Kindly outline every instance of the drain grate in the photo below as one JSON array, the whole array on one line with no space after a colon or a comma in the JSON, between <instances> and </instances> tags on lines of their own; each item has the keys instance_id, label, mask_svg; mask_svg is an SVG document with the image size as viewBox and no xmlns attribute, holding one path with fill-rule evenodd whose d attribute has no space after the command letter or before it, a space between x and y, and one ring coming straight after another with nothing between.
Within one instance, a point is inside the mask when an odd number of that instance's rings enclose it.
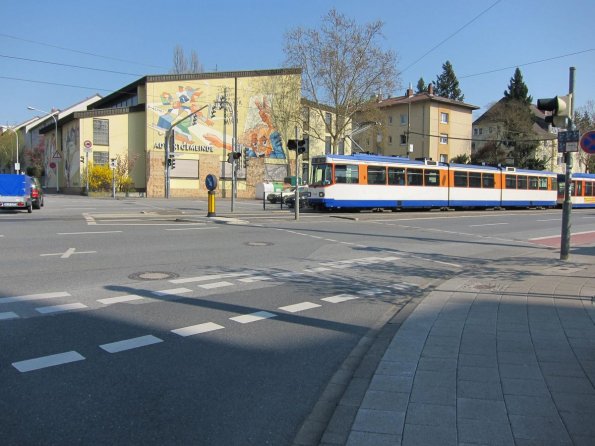
<instances>
[{"instance_id":1,"label":"drain grate","mask_svg":"<svg viewBox=\"0 0 595 446\"><path fill-rule=\"evenodd\" d=\"M153 280L166 280L173 279L179 277L179 275L175 273L170 272L150 271L144 271L146 272L141 272L133 273L127 277L133 280L144 280L148 281Z\"/></svg>"}]
</instances>

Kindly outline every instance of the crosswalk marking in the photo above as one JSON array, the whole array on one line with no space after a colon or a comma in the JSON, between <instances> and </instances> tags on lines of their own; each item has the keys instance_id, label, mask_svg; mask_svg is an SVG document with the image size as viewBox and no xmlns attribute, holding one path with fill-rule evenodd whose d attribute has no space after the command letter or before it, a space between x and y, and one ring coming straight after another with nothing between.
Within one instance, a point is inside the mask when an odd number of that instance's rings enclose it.
<instances>
[{"instance_id":1,"label":"crosswalk marking","mask_svg":"<svg viewBox=\"0 0 595 446\"><path fill-rule=\"evenodd\" d=\"M272 277L262 276L253 276L255 277L241 278L237 280L244 283L250 283L260 281L264 281L273 280L273 278Z\"/></svg>"},{"instance_id":2,"label":"crosswalk marking","mask_svg":"<svg viewBox=\"0 0 595 446\"><path fill-rule=\"evenodd\" d=\"M106 344L98 346L109 353L117 353L123 351L146 346L158 343L163 342L163 340L152 335L148 335L129 339Z\"/></svg>"},{"instance_id":3,"label":"crosswalk marking","mask_svg":"<svg viewBox=\"0 0 595 446\"><path fill-rule=\"evenodd\" d=\"M19 318L19 317L20 316L13 312L4 312L0 313L0 320L5 320Z\"/></svg>"},{"instance_id":4,"label":"crosswalk marking","mask_svg":"<svg viewBox=\"0 0 595 446\"><path fill-rule=\"evenodd\" d=\"M116 303L128 302L138 300L144 299L144 297L139 295L122 295L124 296L119 296L110 298L100 299L97 300L98 302L103 304L108 305Z\"/></svg>"},{"instance_id":5,"label":"crosswalk marking","mask_svg":"<svg viewBox=\"0 0 595 446\"><path fill-rule=\"evenodd\" d=\"M12 363L13 367L14 367L21 372L27 372L44 368L69 363L86 359L76 351L70 351L62 353L46 356Z\"/></svg>"},{"instance_id":6,"label":"crosswalk marking","mask_svg":"<svg viewBox=\"0 0 595 446\"><path fill-rule=\"evenodd\" d=\"M225 278L229 278L246 276L257 273L256 271L247 271L249 272L228 273L216 274L185 278L179 279L175 279L169 280L170 283L179 284L196 282L200 282L212 280L216 280Z\"/></svg>"},{"instance_id":7,"label":"crosswalk marking","mask_svg":"<svg viewBox=\"0 0 595 446\"><path fill-rule=\"evenodd\" d=\"M212 289L225 287L234 285L232 283L224 281L220 281L222 282L217 282L199 285L197 285L201 288L206 289Z\"/></svg>"},{"instance_id":8,"label":"crosswalk marking","mask_svg":"<svg viewBox=\"0 0 595 446\"><path fill-rule=\"evenodd\" d=\"M295 304L282 307L279 307L280 310L286 311L292 313L294 313L314 308L319 307L322 305L310 302L302 302L304 303Z\"/></svg>"},{"instance_id":9,"label":"crosswalk marking","mask_svg":"<svg viewBox=\"0 0 595 446\"><path fill-rule=\"evenodd\" d=\"M332 268L320 267L316 267L314 268L304 269L303 271L308 273L311 272L315 272L330 271L331 269Z\"/></svg>"},{"instance_id":10,"label":"crosswalk marking","mask_svg":"<svg viewBox=\"0 0 595 446\"><path fill-rule=\"evenodd\" d=\"M222 326L211 322L207 322L209 323L204 323L196 325L181 328L172 330L170 331L173 333L183 337L204 333L221 329L226 328Z\"/></svg>"},{"instance_id":11,"label":"crosswalk marking","mask_svg":"<svg viewBox=\"0 0 595 446\"><path fill-rule=\"evenodd\" d=\"M68 297L71 295L66 292L52 292L48 293L44 293L28 295L8 297L0 298L0 304L6 303L10 303L27 301L44 299L64 297Z\"/></svg>"},{"instance_id":12,"label":"crosswalk marking","mask_svg":"<svg viewBox=\"0 0 595 446\"><path fill-rule=\"evenodd\" d=\"M65 304L49 306L39 307L34 310L42 314L47 314L59 312L69 311L79 309L88 308L87 306L81 303L71 303L69 304Z\"/></svg>"},{"instance_id":13,"label":"crosswalk marking","mask_svg":"<svg viewBox=\"0 0 595 446\"><path fill-rule=\"evenodd\" d=\"M152 292L152 294L159 296L163 296L174 295L182 294L192 292L192 290L187 288L174 288L176 289L172 289L157 291Z\"/></svg>"},{"instance_id":14,"label":"crosswalk marking","mask_svg":"<svg viewBox=\"0 0 595 446\"><path fill-rule=\"evenodd\" d=\"M359 294L370 296L373 296L379 294L385 293L386 291L385 289L373 288L374 289L370 289L358 291L358 295Z\"/></svg>"},{"instance_id":15,"label":"crosswalk marking","mask_svg":"<svg viewBox=\"0 0 595 446\"><path fill-rule=\"evenodd\" d=\"M229 319L239 323L245 324L275 317L277 317L277 315L269 312L263 311L253 313L234 317L232 317Z\"/></svg>"},{"instance_id":16,"label":"crosswalk marking","mask_svg":"<svg viewBox=\"0 0 595 446\"><path fill-rule=\"evenodd\" d=\"M338 303L350 300L357 299L358 299L358 296L346 294L340 294L338 295L332 296L320 299L322 300L331 303Z\"/></svg>"}]
</instances>

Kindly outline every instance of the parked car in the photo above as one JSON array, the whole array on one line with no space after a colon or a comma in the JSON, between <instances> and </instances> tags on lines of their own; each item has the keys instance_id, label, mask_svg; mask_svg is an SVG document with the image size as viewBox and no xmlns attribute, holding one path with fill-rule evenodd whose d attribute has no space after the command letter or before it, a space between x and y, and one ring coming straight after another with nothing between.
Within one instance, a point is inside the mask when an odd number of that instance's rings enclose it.
<instances>
[{"instance_id":1,"label":"parked car","mask_svg":"<svg viewBox=\"0 0 595 446\"><path fill-rule=\"evenodd\" d=\"M44 193L39 179L35 177L32 177L31 193L32 203L32 207L35 209L39 209L44 206Z\"/></svg>"},{"instance_id":2,"label":"parked car","mask_svg":"<svg viewBox=\"0 0 595 446\"><path fill-rule=\"evenodd\" d=\"M30 214L33 208L32 197L32 178L26 175L16 174L0 174L0 209L17 210L27 210Z\"/></svg>"},{"instance_id":3,"label":"parked car","mask_svg":"<svg viewBox=\"0 0 595 446\"><path fill-rule=\"evenodd\" d=\"M310 193L308 190L307 186L299 186L299 204L300 208L307 206L308 202L308 198L310 197ZM295 193L293 193L287 197L284 203L290 208L294 208L295 204ZM294 190L295 192L295 187Z\"/></svg>"},{"instance_id":4,"label":"parked car","mask_svg":"<svg viewBox=\"0 0 595 446\"><path fill-rule=\"evenodd\" d=\"M295 188L286 188L279 192L271 193L267 195L267 199L270 203L274 204L281 203L281 202L285 203L286 198L289 196L294 193Z\"/></svg>"}]
</instances>

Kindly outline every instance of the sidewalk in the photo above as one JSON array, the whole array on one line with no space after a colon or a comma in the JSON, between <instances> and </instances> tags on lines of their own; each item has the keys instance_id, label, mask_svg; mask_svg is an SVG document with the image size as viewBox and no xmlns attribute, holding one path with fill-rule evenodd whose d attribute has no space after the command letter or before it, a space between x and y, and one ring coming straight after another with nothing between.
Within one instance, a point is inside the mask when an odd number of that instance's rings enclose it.
<instances>
[{"instance_id":1,"label":"sidewalk","mask_svg":"<svg viewBox=\"0 0 595 446\"><path fill-rule=\"evenodd\" d=\"M569 262L559 262L556 251L543 251L541 257L513 258L498 262L491 271L476 279L477 272L468 272L443 283L420 301L399 327L373 372L368 374L356 372L323 435L320 445L376 446L389 445L474 445L483 444L514 445L595 445L595 247L585 247L572 254Z\"/></svg>"}]
</instances>

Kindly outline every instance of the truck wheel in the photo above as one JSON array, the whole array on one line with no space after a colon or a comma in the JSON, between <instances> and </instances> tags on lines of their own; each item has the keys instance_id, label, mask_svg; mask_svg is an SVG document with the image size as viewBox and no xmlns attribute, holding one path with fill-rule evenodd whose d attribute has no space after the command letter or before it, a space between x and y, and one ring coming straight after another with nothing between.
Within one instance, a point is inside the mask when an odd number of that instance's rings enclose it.
<instances>
[{"instance_id":1,"label":"truck wheel","mask_svg":"<svg viewBox=\"0 0 595 446\"><path fill-rule=\"evenodd\" d=\"M28 213L32 213L32 208L33 210L32 203L29 203L28 207L27 208Z\"/></svg>"}]
</instances>

